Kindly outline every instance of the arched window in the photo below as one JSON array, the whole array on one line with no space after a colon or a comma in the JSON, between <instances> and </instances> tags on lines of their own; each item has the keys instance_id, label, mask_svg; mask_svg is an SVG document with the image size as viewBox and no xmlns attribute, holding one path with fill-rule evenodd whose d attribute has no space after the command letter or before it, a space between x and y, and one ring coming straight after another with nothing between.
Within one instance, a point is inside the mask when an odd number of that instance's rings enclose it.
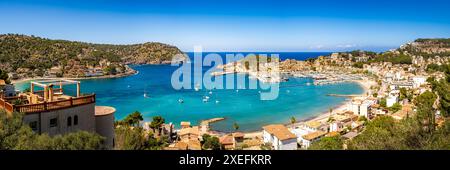
<instances>
[{"instance_id":1,"label":"arched window","mask_svg":"<svg viewBox=\"0 0 450 170\"><path fill-rule=\"evenodd\" d=\"M72 124L72 118L69 116L67 119L67 125L69 128Z\"/></svg>"},{"instance_id":2,"label":"arched window","mask_svg":"<svg viewBox=\"0 0 450 170\"><path fill-rule=\"evenodd\" d=\"M78 125L78 116L76 114L74 117L74 125Z\"/></svg>"}]
</instances>

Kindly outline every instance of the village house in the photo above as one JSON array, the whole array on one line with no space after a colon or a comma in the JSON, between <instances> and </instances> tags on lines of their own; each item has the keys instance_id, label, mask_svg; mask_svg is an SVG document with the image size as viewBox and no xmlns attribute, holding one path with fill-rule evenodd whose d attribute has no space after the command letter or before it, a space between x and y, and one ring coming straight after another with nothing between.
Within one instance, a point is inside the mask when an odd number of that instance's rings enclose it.
<instances>
[{"instance_id":1,"label":"village house","mask_svg":"<svg viewBox=\"0 0 450 170\"><path fill-rule=\"evenodd\" d=\"M176 142L174 146L170 146L177 148L181 150L201 150L201 144L199 139L200 137L199 127L197 126L189 127L185 126L185 128L179 129L177 133L178 137L179 140ZM182 124L186 125L188 124L184 123Z\"/></svg>"},{"instance_id":2,"label":"village house","mask_svg":"<svg viewBox=\"0 0 450 170\"><path fill-rule=\"evenodd\" d=\"M307 149L313 142L320 140L319 139L327 134L327 132L323 131L314 131L316 132L309 133L303 136L302 137L301 144L300 142L301 148Z\"/></svg>"},{"instance_id":3,"label":"village house","mask_svg":"<svg viewBox=\"0 0 450 170\"><path fill-rule=\"evenodd\" d=\"M234 134L233 132L233 136L237 147L241 146L243 144L244 140L244 134L240 132L235 132Z\"/></svg>"},{"instance_id":4,"label":"village house","mask_svg":"<svg viewBox=\"0 0 450 170\"><path fill-rule=\"evenodd\" d=\"M307 121L309 122L305 122L303 125L302 123L302 127L308 130L313 132L314 131L320 130L318 129L323 125L320 122L316 121Z\"/></svg>"},{"instance_id":5,"label":"village house","mask_svg":"<svg viewBox=\"0 0 450 170\"><path fill-rule=\"evenodd\" d=\"M30 92L22 93L12 96L0 96L0 109L5 109L7 113L18 112L24 113L23 122L29 125L32 130L39 134L47 134L52 136L79 131L85 131L99 134L105 138L104 145L108 148L113 148L114 144L114 118L115 108L104 106L96 106L95 94L82 95L80 91L80 82L69 80L44 80L42 81L32 81L30 84ZM75 96L64 93L63 85L76 85L76 92ZM35 86L39 87L44 90L35 90ZM20 101L20 105L14 102Z\"/></svg>"},{"instance_id":6,"label":"village house","mask_svg":"<svg viewBox=\"0 0 450 170\"><path fill-rule=\"evenodd\" d=\"M191 123L186 121L182 121L180 124L180 125L182 129L185 128L190 128L191 127Z\"/></svg>"},{"instance_id":7,"label":"village house","mask_svg":"<svg viewBox=\"0 0 450 170\"><path fill-rule=\"evenodd\" d=\"M398 98L397 96L389 95L386 99L386 106L389 107L393 106L394 104L398 102Z\"/></svg>"},{"instance_id":8,"label":"village house","mask_svg":"<svg viewBox=\"0 0 450 170\"><path fill-rule=\"evenodd\" d=\"M182 140L198 139L200 136L199 131L199 127L197 126L192 126L194 127L184 128L180 129L178 132L179 139Z\"/></svg>"},{"instance_id":9,"label":"village house","mask_svg":"<svg viewBox=\"0 0 450 170\"><path fill-rule=\"evenodd\" d=\"M292 133L283 125L279 124L274 124L272 125L268 125L263 127L263 142L271 144L273 149L276 150L296 150L297 148L297 137Z\"/></svg>"},{"instance_id":10,"label":"village house","mask_svg":"<svg viewBox=\"0 0 450 170\"><path fill-rule=\"evenodd\" d=\"M178 141L174 146L170 147L168 147L168 150L201 150L201 144L199 140L191 139L193 140L190 140Z\"/></svg>"},{"instance_id":11,"label":"village house","mask_svg":"<svg viewBox=\"0 0 450 170\"><path fill-rule=\"evenodd\" d=\"M426 79L428 79L424 76L414 76L413 78L412 76L413 88L419 88L421 85L426 84Z\"/></svg>"},{"instance_id":12,"label":"village house","mask_svg":"<svg viewBox=\"0 0 450 170\"><path fill-rule=\"evenodd\" d=\"M376 103L376 100L362 99L354 99L348 106L348 110L353 112L355 114L359 116L363 116L367 118L371 118L371 106Z\"/></svg>"},{"instance_id":13,"label":"village house","mask_svg":"<svg viewBox=\"0 0 450 170\"><path fill-rule=\"evenodd\" d=\"M225 150L234 150L236 147L236 143L234 138L232 134L226 134L228 135L221 136L219 139L219 141L222 146Z\"/></svg>"}]
</instances>

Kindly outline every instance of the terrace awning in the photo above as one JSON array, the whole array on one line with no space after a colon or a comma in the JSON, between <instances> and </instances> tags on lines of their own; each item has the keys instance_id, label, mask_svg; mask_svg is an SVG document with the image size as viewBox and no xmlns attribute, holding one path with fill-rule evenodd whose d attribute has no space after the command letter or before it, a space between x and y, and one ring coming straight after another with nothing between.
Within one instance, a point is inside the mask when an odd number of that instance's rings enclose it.
<instances>
[{"instance_id":1,"label":"terrace awning","mask_svg":"<svg viewBox=\"0 0 450 170\"><path fill-rule=\"evenodd\" d=\"M53 86L55 85L59 85L59 86L62 91L62 86L65 85L71 85L76 84L77 86L77 96L75 97L80 97L80 82L78 81L62 79L53 79L49 80L35 81L30 82L31 84L30 91L33 95L34 91L34 86L36 86L44 88L44 99L45 101L49 101L53 100Z\"/></svg>"}]
</instances>

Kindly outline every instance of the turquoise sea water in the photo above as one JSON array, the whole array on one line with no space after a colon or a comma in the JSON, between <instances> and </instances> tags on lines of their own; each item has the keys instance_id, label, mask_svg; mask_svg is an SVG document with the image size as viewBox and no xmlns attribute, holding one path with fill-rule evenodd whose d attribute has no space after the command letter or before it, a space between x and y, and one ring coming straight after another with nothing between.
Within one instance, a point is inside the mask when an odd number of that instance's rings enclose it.
<instances>
[{"instance_id":1,"label":"turquoise sea water","mask_svg":"<svg viewBox=\"0 0 450 170\"><path fill-rule=\"evenodd\" d=\"M237 91L233 89L216 89L211 91L203 89L197 91L190 89L174 90L171 84L171 75L178 68L170 65L144 65L131 67L139 71L139 74L122 78L102 79L82 80L81 87L82 93L95 93L97 97L97 105L106 105L115 107L117 111L115 115L116 119L122 119L128 114L138 110L143 114L146 121L150 121L153 116L160 115L164 117L167 122L172 122L178 126L181 121L190 121L195 125L201 120L224 116L225 120L213 124L212 129L222 131L231 131L233 123L238 123L242 131L260 130L262 126L273 123L288 123L292 115L299 120L314 116L344 102L345 98L326 96L331 93L340 94L359 94L364 91L357 83L344 83L318 86L308 85L313 80L306 78L290 78L289 82L281 82L279 97L275 100L262 101L259 97L259 89L241 89ZM28 82L15 85L20 89L28 87ZM315 55L323 55L318 53L299 54L304 55L302 59ZM210 96L210 101L206 103L202 101L203 96ZM74 93L74 87L65 88L65 92ZM245 87L245 84L237 84L236 87ZM247 75L240 74L236 76L243 76L248 79ZM148 94L149 98L144 98L144 93ZM180 103L178 99L183 99L185 103ZM208 67L204 67L203 72L207 71ZM221 101L216 104L216 100ZM292 54L288 55L297 56Z\"/></svg>"}]
</instances>

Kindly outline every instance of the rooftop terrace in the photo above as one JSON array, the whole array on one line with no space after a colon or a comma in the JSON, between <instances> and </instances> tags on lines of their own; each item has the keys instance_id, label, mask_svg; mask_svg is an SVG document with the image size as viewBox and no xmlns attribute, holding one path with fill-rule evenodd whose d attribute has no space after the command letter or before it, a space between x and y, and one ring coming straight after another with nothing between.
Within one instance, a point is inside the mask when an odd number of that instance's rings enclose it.
<instances>
[{"instance_id":1,"label":"rooftop terrace","mask_svg":"<svg viewBox=\"0 0 450 170\"><path fill-rule=\"evenodd\" d=\"M21 93L17 96L13 97L0 97L0 108L4 109L8 112L12 112L16 111L28 114L33 113L43 112L66 108L93 103L95 103L95 94L87 95L81 95L80 90L80 82L71 80L57 79L59 80L54 80L34 81L30 82L30 92ZM76 96L71 96L64 93L63 86L65 85L77 85ZM44 90L35 90L35 86L41 87Z\"/></svg>"}]
</instances>

